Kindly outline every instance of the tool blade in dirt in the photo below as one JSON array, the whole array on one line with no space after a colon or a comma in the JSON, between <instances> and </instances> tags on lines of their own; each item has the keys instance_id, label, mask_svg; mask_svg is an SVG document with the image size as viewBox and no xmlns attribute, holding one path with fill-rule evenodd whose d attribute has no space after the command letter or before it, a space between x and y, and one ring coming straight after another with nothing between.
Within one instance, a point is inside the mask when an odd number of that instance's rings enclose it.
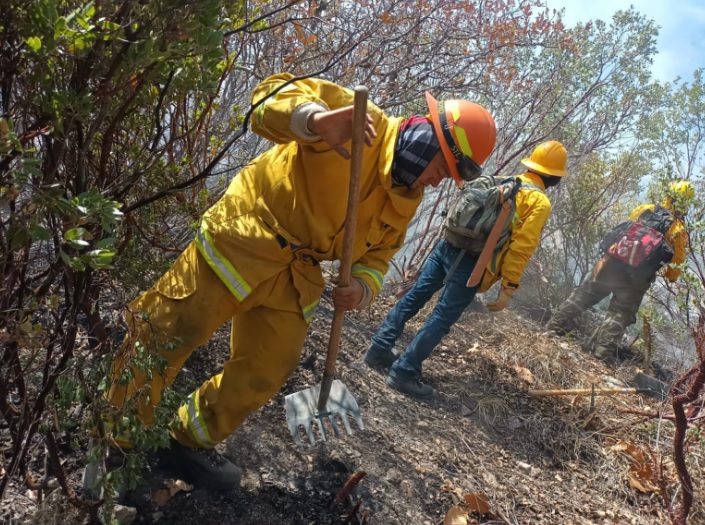
<instances>
[{"instance_id":1,"label":"tool blade in dirt","mask_svg":"<svg viewBox=\"0 0 705 525\"><path fill-rule=\"evenodd\" d=\"M285 401L287 423L297 446L303 448L302 434L306 436L310 445L314 445L318 440L327 441L330 433L329 426L336 437L341 435L339 424L342 423L347 433L352 434L352 428L350 424L350 417L353 418L360 430L365 430L359 407L355 399L346 386L339 380L333 380L324 410L319 411L317 407L320 395L321 384L302 391L287 395Z\"/></svg>"},{"instance_id":2,"label":"tool blade in dirt","mask_svg":"<svg viewBox=\"0 0 705 525\"><path fill-rule=\"evenodd\" d=\"M649 395L656 398L661 401L665 400L668 396L670 388L667 384L651 376L641 373L637 373L633 381L637 388L638 388Z\"/></svg>"}]
</instances>

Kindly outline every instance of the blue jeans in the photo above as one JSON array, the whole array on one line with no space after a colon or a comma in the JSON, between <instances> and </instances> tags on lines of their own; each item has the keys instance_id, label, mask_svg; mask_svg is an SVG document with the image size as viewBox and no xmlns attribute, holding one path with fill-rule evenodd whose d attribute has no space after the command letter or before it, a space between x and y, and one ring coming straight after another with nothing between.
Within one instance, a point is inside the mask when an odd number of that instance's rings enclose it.
<instances>
[{"instance_id":1,"label":"blue jeans","mask_svg":"<svg viewBox=\"0 0 705 525\"><path fill-rule=\"evenodd\" d=\"M466 284L477 260L477 256L465 253L462 259L444 288L431 316L418 332L404 353L395 362L390 370L391 376L417 376L421 373L423 361L429 357L436 346L448 332L474 298L478 287L468 288ZM444 287L443 282L461 251L441 239L436 245L418 280L413 287L389 312L382 325L372 339L371 352L390 352L398 338L403 332L405 324L431 299L435 292Z\"/></svg>"}]
</instances>

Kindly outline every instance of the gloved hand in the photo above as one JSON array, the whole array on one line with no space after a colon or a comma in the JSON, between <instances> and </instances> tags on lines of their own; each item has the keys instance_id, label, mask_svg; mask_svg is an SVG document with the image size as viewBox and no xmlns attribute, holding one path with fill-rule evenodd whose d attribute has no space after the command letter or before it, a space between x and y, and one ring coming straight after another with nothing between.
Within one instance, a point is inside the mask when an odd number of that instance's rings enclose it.
<instances>
[{"instance_id":1,"label":"gloved hand","mask_svg":"<svg viewBox=\"0 0 705 525\"><path fill-rule=\"evenodd\" d=\"M512 296L515 292L517 288L502 286L501 292L499 294L495 302L487 304L487 308L492 312L498 312L504 310L508 305L510 301Z\"/></svg>"}]
</instances>

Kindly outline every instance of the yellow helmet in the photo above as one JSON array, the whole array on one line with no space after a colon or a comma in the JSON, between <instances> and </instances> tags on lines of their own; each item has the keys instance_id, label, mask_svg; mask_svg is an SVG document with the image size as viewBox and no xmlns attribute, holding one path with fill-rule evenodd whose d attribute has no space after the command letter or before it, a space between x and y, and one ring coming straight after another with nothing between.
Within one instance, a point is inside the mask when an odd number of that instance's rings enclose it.
<instances>
[{"instance_id":1,"label":"yellow helmet","mask_svg":"<svg viewBox=\"0 0 705 525\"><path fill-rule=\"evenodd\" d=\"M695 191L693 186L691 182L684 180L680 180L678 181L674 181L669 184L668 194L672 197L677 199L690 200L695 197Z\"/></svg>"},{"instance_id":2,"label":"yellow helmet","mask_svg":"<svg viewBox=\"0 0 705 525\"><path fill-rule=\"evenodd\" d=\"M686 180L678 180L670 182L666 192L667 195L666 206L678 213L684 215L686 214L693 203L695 195L695 191L692 183Z\"/></svg>"},{"instance_id":3,"label":"yellow helmet","mask_svg":"<svg viewBox=\"0 0 705 525\"><path fill-rule=\"evenodd\" d=\"M530 158L521 159L521 163L527 167L541 174L551 176L562 177L566 176L567 152L564 146L559 141L548 141L537 146L532 153Z\"/></svg>"}]
</instances>

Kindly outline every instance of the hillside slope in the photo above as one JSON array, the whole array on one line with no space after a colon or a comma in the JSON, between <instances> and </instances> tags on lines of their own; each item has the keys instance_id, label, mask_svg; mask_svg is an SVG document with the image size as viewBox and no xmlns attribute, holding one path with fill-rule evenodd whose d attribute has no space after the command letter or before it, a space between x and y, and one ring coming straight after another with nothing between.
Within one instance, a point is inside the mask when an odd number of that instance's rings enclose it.
<instances>
[{"instance_id":1,"label":"hillside slope","mask_svg":"<svg viewBox=\"0 0 705 525\"><path fill-rule=\"evenodd\" d=\"M670 423L638 416L637 411L654 411L657 401L641 395L598 396L591 411L589 396L531 398L527 388L569 388L597 386L626 386L637 370L630 362L611 369L582 351L573 341L542 336L542 329L508 311L495 315L480 311L467 312L428 361L423 378L436 389L436 396L428 402L414 400L385 387L383 374L366 366L362 359L370 339L392 303L392 298L378 300L370 310L349 315L343 333L338 374L360 404L366 429L301 451L296 449L285 422L284 396L316 384L321 378L331 312L330 302L325 299L311 328L300 366L282 391L223 445L224 452L246 470L242 488L226 496L199 490L178 493L162 508L155 507L145 486L130 495L129 503L139 509L135 523L222 524L256 525L281 523L294 525L360 523L371 525L438 524L468 494L485 494L492 515L471 515L469 523L566 524L616 523L658 525L668 522L651 474L651 462L634 463L640 452L648 459L646 443L670 455ZM185 391L202 382L228 357L228 333L225 327L209 344L192 355L176 386ZM357 472L367 473L344 504L331 504L350 474ZM430 312L430 305L411 322L401 343L407 342ZM155 489L169 474L156 470L151 479ZM701 502L690 523L705 523ZM673 468L665 461L668 488L673 491ZM701 500L704 481L695 474ZM351 516L352 502L362 501L356 514Z\"/></svg>"}]
</instances>

